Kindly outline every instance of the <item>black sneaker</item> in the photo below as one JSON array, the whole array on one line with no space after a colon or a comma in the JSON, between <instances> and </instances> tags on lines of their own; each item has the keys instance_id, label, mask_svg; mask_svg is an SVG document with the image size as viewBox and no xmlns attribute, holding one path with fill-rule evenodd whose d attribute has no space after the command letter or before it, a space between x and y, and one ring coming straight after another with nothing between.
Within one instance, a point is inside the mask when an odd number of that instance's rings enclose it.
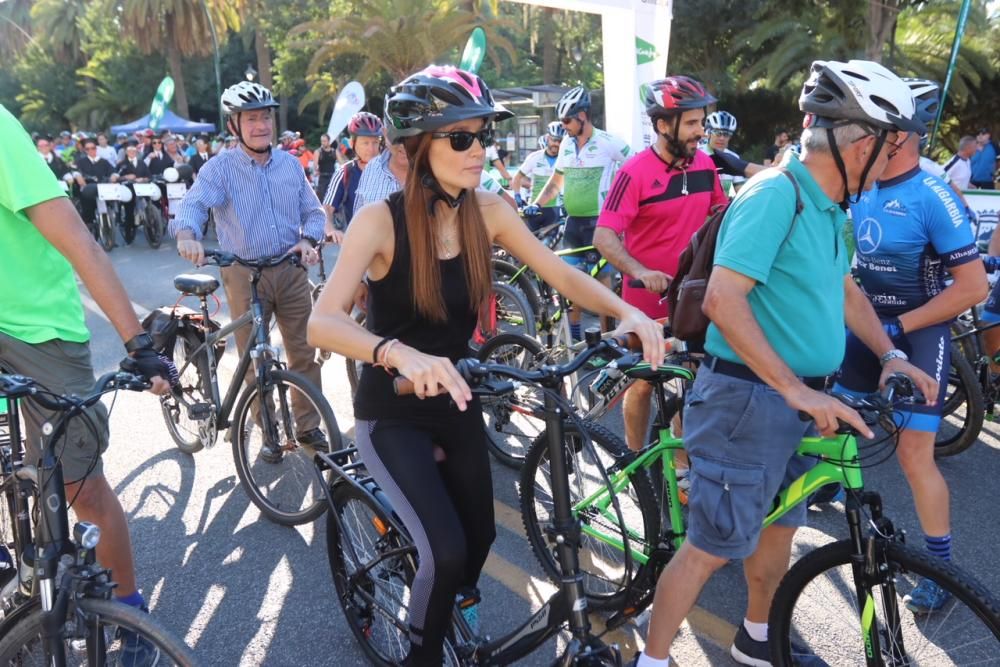
<instances>
[{"instance_id":1,"label":"black sneaker","mask_svg":"<svg viewBox=\"0 0 1000 667\"><path fill-rule=\"evenodd\" d=\"M770 654L767 641L756 641L750 637L744 625L741 623L737 634L731 647L730 655L737 663L754 667L771 667ZM830 667L827 663L813 653L808 648L792 642L792 663L798 667Z\"/></svg>"},{"instance_id":2,"label":"black sneaker","mask_svg":"<svg viewBox=\"0 0 1000 667\"><path fill-rule=\"evenodd\" d=\"M315 428L301 433L296 436L296 439L299 444L312 449L326 452L329 448L329 444L325 434L320 428Z\"/></svg>"}]
</instances>

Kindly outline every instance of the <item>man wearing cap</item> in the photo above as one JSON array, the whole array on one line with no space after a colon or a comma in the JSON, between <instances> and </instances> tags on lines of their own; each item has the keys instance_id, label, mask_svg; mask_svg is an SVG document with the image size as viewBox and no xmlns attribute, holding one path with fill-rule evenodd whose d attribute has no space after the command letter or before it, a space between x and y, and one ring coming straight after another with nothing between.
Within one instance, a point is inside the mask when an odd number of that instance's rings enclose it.
<instances>
[{"instance_id":1,"label":"man wearing cap","mask_svg":"<svg viewBox=\"0 0 1000 667\"><path fill-rule=\"evenodd\" d=\"M762 531L762 523L780 489L805 472L813 462L795 454L801 438L814 428L831 436L843 420L868 438L873 435L858 413L821 390L823 378L839 368L844 354L847 327L882 361L882 378L899 371L911 377L928 398L936 395L937 383L906 361L906 355L895 349L866 297L852 280L843 235L846 214L841 205L870 187L886 168L889 151L912 132L922 132L908 85L878 63L815 61L798 102L805 115L802 158L790 153L783 164L795 181L774 169L753 176L730 204L718 236L713 269L702 308L712 321L707 333L705 359L685 400L685 443L692 465L687 539L664 570L658 583L645 651L632 663L640 667L666 667L673 638L711 575L731 559L742 559L748 590L747 611L729 652L740 665L770 665L767 620L772 597L788 566L795 530L805 522L805 504L795 507ZM813 655L796 655L800 665L825 665ZM801 422L798 411L808 412L814 422Z\"/></svg>"}]
</instances>

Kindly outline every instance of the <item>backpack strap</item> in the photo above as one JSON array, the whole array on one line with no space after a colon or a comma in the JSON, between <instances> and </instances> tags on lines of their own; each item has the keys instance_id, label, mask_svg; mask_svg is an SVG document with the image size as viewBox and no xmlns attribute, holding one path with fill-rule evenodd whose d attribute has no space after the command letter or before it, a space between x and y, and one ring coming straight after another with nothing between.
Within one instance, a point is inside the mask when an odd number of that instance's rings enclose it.
<instances>
[{"instance_id":1,"label":"backpack strap","mask_svg":"<svg viewBox=\"0 0 1000 667\"><path fill-rule=\"evenodd\" d=\"M801 197L800 189L794 175L785 167L779 166L778 168L790 181L794 189L795 195L795 210L790 227L781 245L788 241L795 227L796 222L804 207Z\"/></svg>"}]
</instances>

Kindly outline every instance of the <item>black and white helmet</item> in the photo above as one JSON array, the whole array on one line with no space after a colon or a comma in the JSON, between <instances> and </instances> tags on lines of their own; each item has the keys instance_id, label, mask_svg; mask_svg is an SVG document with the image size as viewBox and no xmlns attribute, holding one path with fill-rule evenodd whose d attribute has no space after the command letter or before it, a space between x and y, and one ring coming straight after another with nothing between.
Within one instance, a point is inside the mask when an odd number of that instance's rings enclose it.
<instances>
[{"instance_id":1,"label":"black and white helmet","mask_svg":"<svg viewBox=\"0 0 1000 667\"><path fill-rule=\"evenodd\" d=\"M562 119L575 116L580 111L589 111L591 104L591 99L588 90L582 86L578 86L573 88L563 95L557 103L556 112L557 118Z\"/></svg>"},{"instance_id":2,"label":"black and white helmet","mask_svg":"<svg viewBox=\"0 0 1000 667\"><path fill-rule=\"evenodd\" d=\"M908 85L892 72L880 64L870 61L852 60L847 62L829 61L813 61L809 78L803 86L799 101L800 110L814 116L807 121L812 127L831 127L848 121L887 131L924 132L924 125L916 118L913 95Z\"/></svg>"},{"instance_id":3,"label":"black and white helmet","mask_svg":"<svg viewBox=\"0 0 1000 667\"><path fill-rule=\"evenodd\" d=\"M230 115L250 110L276 108L280 106L269 90L258 83L247 81L241 81L226 89L221 96L221 102L224 112Z\"/></svg>"}]
</instances>

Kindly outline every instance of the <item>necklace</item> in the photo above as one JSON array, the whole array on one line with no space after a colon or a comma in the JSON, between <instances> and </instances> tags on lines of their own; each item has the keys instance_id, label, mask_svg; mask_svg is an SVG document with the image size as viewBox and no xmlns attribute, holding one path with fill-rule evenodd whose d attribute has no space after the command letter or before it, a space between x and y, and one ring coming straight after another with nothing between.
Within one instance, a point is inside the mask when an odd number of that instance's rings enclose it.
<instances>
[{"instance_id":1,"label":"necklace","mask_svg":"<svg viewBox=\"0 0 1000 667\"><path fill-rule=\"evenodd\" d=\"M458 229L456 224L451 229L449 234L441 234L437 235L437 239L439 247L439 255L441 259L450 259L454 257L458 254L459 247L458 240Z\"/></svg>"}]
</instances>

